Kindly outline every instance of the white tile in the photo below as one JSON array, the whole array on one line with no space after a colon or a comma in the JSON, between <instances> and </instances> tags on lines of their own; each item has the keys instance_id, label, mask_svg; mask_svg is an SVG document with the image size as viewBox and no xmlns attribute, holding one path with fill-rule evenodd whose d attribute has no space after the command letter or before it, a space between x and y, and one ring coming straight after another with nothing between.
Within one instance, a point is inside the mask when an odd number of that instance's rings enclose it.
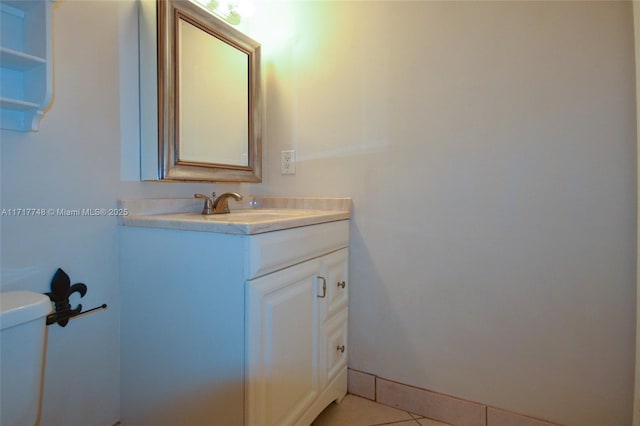
<instances>
[{"instance_id":1,"label":"white tile","mask_svg":"<svg viewBox=\"0 0 640 426\"><path fill-rule=\"evenodd\" d=\"M367 426L406 421L411 421L414 426L418 425L408 412L379 404L364 398L353 395L347 395L340 404L333 403L323 411L317 419L312 424L312 426Z\"/></svg>"},{"instance_id":2,"label":"white tile","mask_svg":"<svg viewBox=\"0 0 640 426\"><path fill-rule=\"evenodd\" d=\"M422 418L417 420L418 423L422 426L450 426L449 424L426 418Z\"/></svg>"}]
</instances>

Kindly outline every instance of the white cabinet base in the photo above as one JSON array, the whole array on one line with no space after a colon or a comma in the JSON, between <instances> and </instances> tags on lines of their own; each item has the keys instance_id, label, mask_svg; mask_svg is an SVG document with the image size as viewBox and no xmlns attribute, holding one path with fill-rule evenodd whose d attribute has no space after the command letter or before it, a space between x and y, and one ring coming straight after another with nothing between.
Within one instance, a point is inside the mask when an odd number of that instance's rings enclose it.
<instances>
[{"instance_id":1,"label":"white cabinet base","mask_svg":"<svg viewBox=\"0 0 640 426\"><path fill-rule=\"evenodd\" d=\"M328 385L311 406L310 406L305 414L295 426L309 426L322 411L335 400L339 404L347 393L347 367L345 366Z\"/></svg>"},{"instance_id":2,"label":"white cabinet base","mask_svg":"<svg viewBox=\"0 0 640 426\"><path fill-rule=\"evenodd\" d=\"M343 398L347 390L348 271L348 221L341 221L250 236L124 226L120 231L121 322L121 421L124 426L148 425L309 426L328 405Z\"/></svg>"}]
</instances>

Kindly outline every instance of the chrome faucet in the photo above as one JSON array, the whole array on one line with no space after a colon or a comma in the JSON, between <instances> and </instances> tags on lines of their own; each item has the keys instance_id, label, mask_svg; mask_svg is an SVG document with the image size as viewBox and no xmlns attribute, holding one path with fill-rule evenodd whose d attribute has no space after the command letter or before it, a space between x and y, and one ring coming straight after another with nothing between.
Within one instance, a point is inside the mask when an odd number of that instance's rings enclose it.
<instances>
[{"instance_id":1,"label":"chrome faucet","mask_svg":"<svg viewBox=\"0 0 640 426\"><path fill-rule=\"evenodd\" d=\"M228 205L228 198L234 198L234 200L239 201L243 198L240 194L233 192L222 193L216 200L215 193L212 194L214 199L213 206L214 214L221 214L230 213Z\"/></svg>"},{"instance_id":2,"label":"chrome faucet","mask_svg":"<svg viewBox=\"0 0 640 426\"><path fill-rule=\"evenodd\" d=\"M229 192L221 194L220 196L216 198L216 194L217 193L213 192L211 197L203 194L194 194L194 198L201 198L205 200L204 205L202 212L203 215L219 214L223 214L230 213L230 210L228 206L228 198L234 198L237 202L243 199L242 195L234 192Z\"/></svg>"}]
</instances>

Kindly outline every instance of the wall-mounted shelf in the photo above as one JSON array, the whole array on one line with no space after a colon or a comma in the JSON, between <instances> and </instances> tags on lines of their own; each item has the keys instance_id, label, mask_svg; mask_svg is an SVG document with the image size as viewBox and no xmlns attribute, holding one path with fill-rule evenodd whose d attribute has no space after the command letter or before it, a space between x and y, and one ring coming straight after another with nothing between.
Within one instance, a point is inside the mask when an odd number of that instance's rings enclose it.
<instances>
[{"instance_id":1,"label":"wall-mounted shelf","mask_svg":"<svg viewBox=\"0 0 640 426\"><path fill-rule=\"evenodd\" d=\"M54 0L0 0L0 128L21 131L37 131L40 119L52 99L51 15L51 5Z\"/></svg>"},{"instance_id":2,"label":"wall-mounted shelf","mask_svg":"<svg viewBox=\"0 0 640 426\"><path fill-rule=\"evenodd\" d=\"M41 65L47 63L46 59L28 54L18 51L0 46L0 62L3 68L19 71L26 71Z\"/></svg>"}]
</instances>

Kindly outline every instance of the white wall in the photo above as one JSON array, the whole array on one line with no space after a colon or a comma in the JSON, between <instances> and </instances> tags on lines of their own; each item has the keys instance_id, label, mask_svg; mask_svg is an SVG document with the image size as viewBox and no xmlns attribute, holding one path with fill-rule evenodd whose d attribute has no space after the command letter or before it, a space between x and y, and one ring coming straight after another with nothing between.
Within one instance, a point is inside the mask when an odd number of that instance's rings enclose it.
<instances>
[{"instance_id":1,"label":"white wall","mask_svg":"<svg viewBox=\"0 0 640 426\"><path fill-rule=\"evenodd\" d=\"M631 423L634 366L636 171L632 9L630 2L298 2L256 14L284 34L267 56L267 164L277 164L280 149L297 149L297 175L283 176L272 166L265 175L269 193L300 195L351 195L354 200L351 259L350 366L390 379L570 425L626 425ZM265 47L270 33L263 32Z\"/></svg>"},{"instance_id":2,"label":"white wall","mask_svg":"<svg viewBox=\"0 0 640 426\"><path fill-rule=\"evenodd\" d=\"M316 2L279 3L256 15L256 32L268 22L271 40L263 33L267 85L266 186L138 183L135 7L130 1L56 1L54 17L55 98L38 134L1 131L2 207L115 207L117 198L179 196L216 189L296 195L353 195L355 210L353 225L350 366L392 379L572 425L629 425L632 411L635 294L635 157L632 24L631 3L563 2L372 2L368 3ZM118 417L118 297L118 268L115 218L2 217L2 290L25 289L45 292L58 265L89 287L84 307L108 303L111 309L70 322L66 328L50 327L42 425L111 425ZM279 150L296 148L299 160L295 177L278 175Z\"/></svg>"},{"instance_id":3,"label":"white wall","mask_svg":"<svg viewBox=\"0 0 640 426\"><path fill-rule=\"evenodd\" d=\"M134 1L61 0L55 3L53 14L55 98L37 133L1 132L2 208L115 208L118 198L155 197L190 197L194 193L236 189L246 193L255 192L252 186L222 185L140 183L137 123L137 9ZM74 282L84 282L88 287L88 294L81 300L75 295L72 304L81 303L87 309L107 302L108 310L71 321L65 329L56 325L49 327L42 426L59 425L109 426L119 419L119 367L118 260L115 217L8 217L1 217L2 291L21 289L43 292L49 291L50 281L57 267L62 267Z\"/></svg>"}]
</instances>

